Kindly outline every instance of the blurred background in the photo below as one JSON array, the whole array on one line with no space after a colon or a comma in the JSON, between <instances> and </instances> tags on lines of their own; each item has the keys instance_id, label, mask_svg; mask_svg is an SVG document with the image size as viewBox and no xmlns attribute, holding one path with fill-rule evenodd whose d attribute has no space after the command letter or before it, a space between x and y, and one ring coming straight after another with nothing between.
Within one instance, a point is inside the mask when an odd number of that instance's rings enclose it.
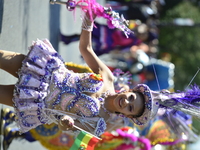
<instances>
[{"instance_id":1,"label":"blurred background","mask_svg":"<svg viewBox=\"0 0 200 150\"><path fill-rule=\"evenodd\" d=\"M128 27L134 32L128 38L120 30L108 28L106 20L97 17L96 26L93 31L93 47L95 52L107 65L111 70L120 69L124 72L129 72L131 80L130 88L139 83L145 83L153 90L161 90L166 89L172 92L186 89L189 84L200 83L199 69L200 51L199 33L200 31L200 0L105 0L98 0L97 2L106 7L111 7L113 11L123 15L125 19L129 20ZM87 72L88 69L80 55L78 48L79 35L81 30L80 10L78 9L74 12L68 11L65 5L49 4L48 0L39 1L41 0L28 1L30 0L8 1L0 0L0 48L8 50L20 52L26 54L31 41L40 38L48 38L51 42L56 50L59 52L66 62L72 62L65 65L77 72ZM2 109L1 114L1 149L7 150L36 149L69 149L74 140L73 135L62 133L58 130L56 125L42 126L26 134L19 135L18 130L13 122L14 116L13 109L4 105L0 105ZM164 117L159 117L154 120L147 126L142 128L129 124L128 128L121 130L138 137L144 137L151 141L152 149L159 150L171 149L182 150L197 150L200 146L199 137L200 131L199 120L190 116L178 113L172 115L184 118L185 124L193 133L181 132L172 129L178 127L174 125L170 126ZM96 149L119 150L124 143L131 144L129 148L136 149L137 147L144 148L145 142L132 142L126 137L116 137L114 131L103 135L113 140L108 140L103 143L99 143ZM16 79L9 76L6 72L0 71L0 84L6 84L15 83Z\"/></svg>"}]
</instances>

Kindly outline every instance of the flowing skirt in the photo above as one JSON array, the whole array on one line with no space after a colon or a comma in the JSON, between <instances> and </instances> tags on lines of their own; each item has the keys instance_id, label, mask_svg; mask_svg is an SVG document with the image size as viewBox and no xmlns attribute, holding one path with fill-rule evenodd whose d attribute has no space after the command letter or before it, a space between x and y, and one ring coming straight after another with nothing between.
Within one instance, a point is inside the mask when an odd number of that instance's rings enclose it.
<instances>
[{"instance_id":1,"label":"flowing skirt","mask_svg":"<svg viewBox=\"0 0 200 150\"><path fill-rule=\"evenodd\" d=\"M64 62L62 59L54 49L50 43L47 39L43 40L39 40L35 41L29 49L30 51L25 59L22 63L22 68L18 71L19 79L16 85L14 91L14 97L13 99L16 116L17 117L16 121L19 128L22 133L26 132L33 128L37 127L39 125L49 123L48 116L43 109L46 108L45 99L49 93L49 85L51 81L51 76L53 71L61 67L65 67Z\"/></svg>"}]
</instances>

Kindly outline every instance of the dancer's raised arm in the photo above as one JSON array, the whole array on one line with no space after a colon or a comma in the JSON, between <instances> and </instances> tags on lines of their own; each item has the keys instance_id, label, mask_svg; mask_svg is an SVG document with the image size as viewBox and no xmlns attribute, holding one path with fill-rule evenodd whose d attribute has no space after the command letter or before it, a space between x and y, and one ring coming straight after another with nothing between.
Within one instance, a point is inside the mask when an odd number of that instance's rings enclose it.
<instances>
[{"instance_id":1,"label":"dancer's raised arm","mask_svg":"<svg viewBox=\"0 0 200 150\"><path fill-rule=\"evenodd\" d=\"M83 57L85 61L92 70L93 72L97 74L100 74L104 77L102 78L107 78L111 81L113 81L114 78L112 73L108 67L102 62L94 52L92 46L92 42L91 38L92 34L91 34L93 26L94 23L89 19L89 15L86 14L83 20L81 36L80 35L80 40L79 47L81 54Z\"/></svg>"}]
</instances>

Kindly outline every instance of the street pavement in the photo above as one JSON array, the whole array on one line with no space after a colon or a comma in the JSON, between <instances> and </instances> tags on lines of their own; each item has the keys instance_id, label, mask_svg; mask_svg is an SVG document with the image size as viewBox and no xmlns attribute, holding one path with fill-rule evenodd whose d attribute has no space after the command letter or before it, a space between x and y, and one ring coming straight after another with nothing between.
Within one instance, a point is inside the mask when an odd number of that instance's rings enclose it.
<instances>
[{"instance_id":1,"label":"street pavement","mask_svg":"<svg viewBox=\"0 0 200 150\"><path fill-rule=\"evenodd\" d=\"M76 42L66 45L59 41L59 32L69 35L74 34L79 34L81 30L80 9L78 9L74 12L76 13L70 12L66 9L65 5L61 5L55 4L53 5L49 4L49 0L0 0L0 49L11 51L19 52L25 54L28 52L28 48L34 40L39 39L48 38L54 47L63 58L67 62L72 62L80 64L83 64L83 62L80 58L80 54L78 48L78 42ZM8 150L47 150L38 142L34 142L30 143L25 140L14 140L11 144ZM12 84L16 83L17 79L13 77L4 71L0 70L0 84ZM104 0L97 0L100 4L104 5ZM5 108L9 106L4 105L0 105L0 108ZM15 123L11 125L15 128Z\"/></svg>"}]
</instances>

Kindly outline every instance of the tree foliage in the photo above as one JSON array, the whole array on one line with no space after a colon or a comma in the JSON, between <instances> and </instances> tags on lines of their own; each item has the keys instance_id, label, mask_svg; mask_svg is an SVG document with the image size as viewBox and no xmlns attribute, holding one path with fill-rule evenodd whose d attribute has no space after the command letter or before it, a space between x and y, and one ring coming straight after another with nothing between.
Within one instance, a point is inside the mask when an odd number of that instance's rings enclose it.
<instances>
[{"instance_id":1,"label":"tree foliage","mask_svg":"<svg viewBox=\"0 0 200 150\"><path fill-rule=\"evenodd\" d=\"M175 64L175 77L174 75L175 91L176 89L180 90L184 90L185 88L190 82L194 76L200 66L199 62L200 60L200 41L199 43L200 37L200 8L192 2L190 1L184 1L177 3L177 5L165 11L160 20L162 22L168 22L169 24L165 26L162 26L159 28L160 32L159 44L160 50L160 54L164 53L170 53L172 58L171 62ZM193 20L195 25L191 26L174 26L172 23L175 18L189 18ZM200 84L200 72L195 78L192 83L195 83Z\"/></svg>"}]
</instances>

